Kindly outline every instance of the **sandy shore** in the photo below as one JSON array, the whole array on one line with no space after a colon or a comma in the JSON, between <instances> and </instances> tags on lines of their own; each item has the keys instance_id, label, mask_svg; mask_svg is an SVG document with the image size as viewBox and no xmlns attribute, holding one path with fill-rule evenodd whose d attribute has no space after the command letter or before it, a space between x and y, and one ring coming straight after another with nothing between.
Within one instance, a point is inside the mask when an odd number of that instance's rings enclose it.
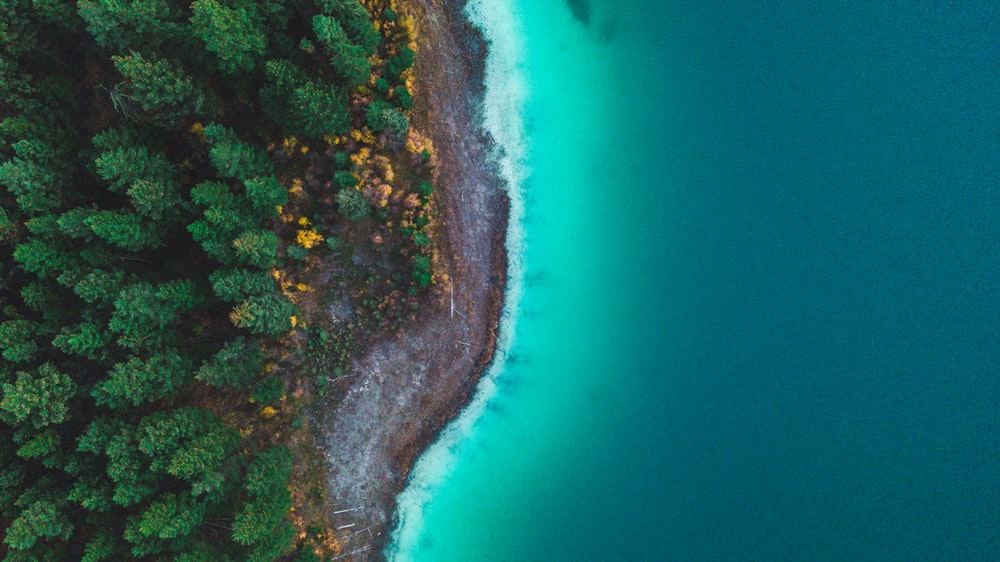
<instances>
[{"instance_id":1,"label":"sandy shore","mask_svg":"<svg viewBox=\"0 0 1000 562\"><path fill-rule=\"evenodd\" d=\"M480 115L485 46L479 33L467 22L461 10L465 0L409 0L409 5L418 19L418 50L413 125L433 139L439 159L436 196L441 227L437 233L452 285L438 284L439 297L404 332L377 344L365 356L355 361L340 384L351 386L340 390L321 421L323 441L330 461L329 494L331 511L350 510L333 516L335 526L355 525L336 532L342 539L342 553L359 551L344 560L378 560L391 531L396 500L417 457L471 398L479 378L493 357L507 271L504 241L509 204L489 154L490 143L482 131Z\"/></svg>"}]
</instances>

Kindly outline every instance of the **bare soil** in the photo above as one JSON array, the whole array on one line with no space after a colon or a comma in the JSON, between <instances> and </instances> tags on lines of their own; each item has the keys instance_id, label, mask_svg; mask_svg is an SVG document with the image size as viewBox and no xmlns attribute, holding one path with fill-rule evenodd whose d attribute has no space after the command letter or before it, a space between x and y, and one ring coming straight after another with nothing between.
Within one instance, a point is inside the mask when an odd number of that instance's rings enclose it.
<instances>
[{"instance_id":1,"label":"bare soil","mask_svg":"<svg viewBox=\"0 0 1000 562\"><path fill-rule=\"evenodd\" d=\"M329 506L332 516L340 548L344 560L379 560L392 527L396 495L401 491L417 457L471 398L479 379L493 357L506 277L505 235L509 202L497 176L488 138L481 128L482 79L485 48L481 35L467 21L461 11L465 0L411 0L406 5L417 20L417 63L415 73L413 125L433 139L439 164L435 171L438 226L436 237L441 262L434 296L420 310L417 320L406 324L401 331L372 345L335 383L329 404L316 421L329 462Z\"/></svg>"}]
</instances>

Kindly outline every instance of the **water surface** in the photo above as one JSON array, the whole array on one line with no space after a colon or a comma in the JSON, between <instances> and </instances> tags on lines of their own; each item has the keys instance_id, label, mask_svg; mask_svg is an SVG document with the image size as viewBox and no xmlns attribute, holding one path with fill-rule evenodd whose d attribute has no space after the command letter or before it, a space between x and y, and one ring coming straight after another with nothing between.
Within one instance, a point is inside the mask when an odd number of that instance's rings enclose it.
<instances>
[{"instance_id":1,"label":"water surface","mask_svg":"<svg viewBox=\"0 0 1000 562\"><path fill-rule=\"evenodd\" d=\"M414 472L437 474L418 500L403 503L409 538L390 548L402 560L1000 560L1000 336L1000 41L1000 14L992 2L802 1L798 2L482 0L477 13L507 61L519 60L487 86L503 93L505 79L526 85L524 103L494 95L492 108L509 112L506 142L527 148L513 187L524 195L523 246L518 229L516 328L492 391L437 458Z\"/></svg>"}]
</instances>

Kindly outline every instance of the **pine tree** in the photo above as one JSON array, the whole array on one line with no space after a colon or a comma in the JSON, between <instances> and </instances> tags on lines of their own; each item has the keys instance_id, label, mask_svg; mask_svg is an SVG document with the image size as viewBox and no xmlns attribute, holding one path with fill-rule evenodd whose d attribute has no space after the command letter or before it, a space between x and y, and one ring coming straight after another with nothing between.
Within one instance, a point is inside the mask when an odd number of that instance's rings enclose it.
<instances>
[{"instance_id":1,"label":"pine tree","mask_svg":"<svg viewBox=\"0 0 1000 562\"><path fill-rule=\"evenodd\" d=\"M346 107L346 97L333 86L317 81L310 81L304 71L289 61L282 59L276 59L265 62L265 74L268 84L261 91L261 103L266 114L290 134L296 135L319 136L326 134L341 134L350 130L351 122Z\"/></svg>"},{"instance_id":2,"label":"pine tree","mask_svg":"<svg viewBox=\"0 0 1000 562\"><path fill-rule=\"evenodd\" d=\"M229 302L238 302L249 296L261 295L273 292L276 290L274 279L264 271L257 271L246 269L219 269L211 274L210 279L215 294L220 298Z\"/></svg>"},{"instance_id":3,"label":"pine tree","mask_svg":"<svg viewBox=\"0 0 1000 562\"><path fill-rule=\"evenodd\" d=\"M261 268L267 268L275 266L280 240L276 234L270 230L255 228L243 232L233 240L233 246L235 250L237 259L242 263Z\"/></svg>"},{"instance_id":4,"label":"pine tree","mask_svg":"<svg viewBox=\"0 0 1000 562\"><path fill-rule=\"evenodd\" d=\"M105 150L95 161L95 167L99 176L106 181L112 191L120 192L130 188L138 181L147 181L163 184L163 190L176 189L176 172L164 155L150 151L147 147L140 145L125 146L119 145ZM101 145L107 144L116 145L129 141L126 133L118 133L113 130L94 138L94 143Z\"/></svg>"},{"instance_id":5,"label":"pine tree","mask_svg":"<svg viewBox=\"0 0 1000 562\"><path fill-rule=\"evenodd\" d=\"M120 270L108 271L101 269L94 269L83 275L72 289L87 304L102 303L112 303L119 293L125 279L125 274Z\"/></svg>"},{"instance_id":6,"label":"pine tree","mask_svg":"<svg viewBox=\"0 0 1000 562\"><path fill-rule=\"evenodd\" d=\"M206 504L193 498L188 494L177 494L170 493L159 495L140 516L130 518L126 525L124 538L132 544L132 555L142 556L164 552L180 540L190 536L201 524L207 508Z\"/></svg>"},{"instance_id":7,"label":"pine tree","mask_svg":"<svg viewBox=\"0 0 1000 562\"><path fill-rule=\"evenodd\" d=\"M207 384L217 387L236 389L242 388L259 376L262 364L260 346L242 337L230 341L212 357L204 361L198 371L195 378Z\"/></svg>"},{"instance_id":8,"label":"pine tree","mask_svg":"<svg viewBox=\"0 0 1000 562\"><path fill-rule=\"evenodd\" d=\"M288 198L288 192L273 175L268 175L247 179L244 183L247 195L257 213L264 218L269 218L277 215L276 207L287 204Z\"/></svg>"},{"instance_id":9,"label":"pine tree","mask_svg":"<svg viewBox=\"0 0 1000 562\"><path fill-rule=\"evenodd\" d=\"M128 82L129 96L158 123L162 125L175 124L178 120L193 114L205 114L209 105L207 96L178 65L153 54L145 56L134 50L127 56L113 56L112 60L116 68Z\"/></svg>"},{"instance_id":10,"label":"pine tree","mask_svg":"<svg viewBox=\"0 0 1000 562\"><path fill-rule=\"evenodd\" d=\"M69 408L67 403L76 394L76 385L68 375L60 372L50 363L46 363L31 371L18 371L16 381L12 384L6 383L2 384L3 398L0 402L0 419L9 424L26 425L39 429L54 424L61 424L66 418Z\"/></svg>"},{"instance_id":11,"label":"pine tree","mask_svg":"<svg viewBox=\"0 0 1000 562\"><path fill-rule=\"evenodd\" d=\"M297 88L292 92L291 101L291 107L296 125L296 129L304 135L318 137L324 135L333 135L342 134L350 129L350 118L347 112L345 97L332 86L310 81Z\"/></svg>"},{"instance_id":12,"label":"pine tree","mask_svg":"<svg viewBox=\"0 0 1000 562\"><path fill-rule=\"evenodd\" d=\"M180 12L172 3L162 0L78 0L78 13L87 24L87 29L98 45L116 51L122 52L132 49L157 48L165 41L179 36L182 27L176 21L180 16Z\"/></svg>"},{"instance_id":13,"label":"pine tree","mask_svg":"<svg viewBox=\"0 0 1000 562\"><path fill-rule=\"evenodd\" d=\"M120 409L137 406L143 403L161 399L171 394L192 380L191 364L175 350L167 350L151 352L147 358L133 357L126 362L117 364L109 371L107 378L96 387L92 393L97 403L115 409Z\"/></svg>"},{"instance_id":14,"label":"pine tree","mask_svg":"<svg viewBox=\"0 0 1000 562\"><path fill-rule=\"evenodd\" d=\"M11 523L7 530L4 541L11 549L23 551L31 548L38 540L56 538L66 541L70 536L74 528L56 501L41 499L28 504Z\"/></svg>"},{"instance_id":15,"label":"pine tree","mask_svg":"<svg viewBox=\"0 0 1000 562\"><path fill-rule=\"evenodd\" d=\"M218 124L212 124L204 128L205 137L210 147L209 159L221 178L233 178L244 180L254 177L273 174L273 165L266 153L252 145L240 141L235 133L230 129Z\"/></svg>"},{"instance_id":16,"label":"pine tree","mask_svg":"<svg viewBox=\"0 0 1000 562\"><path fill-rule=\"evenodd\" d=\"M12 145L15 153L14 157L0 165L0 186L4 187L13 195L21 210L26 214L35 215L50 212L62 204L64 195L65 177L57 165L59 157L52 149L39 141L22 140Z\"/></svg>"},{"instance_id":17,"label":"pine tree","mask_svg":"<svg viewBox=\"0 0 1000 562\"><path fill-rule=\"evenodd\" d=\"M75 325L64 326L61 331L53 340L53 345L68 354L75 355L98 361L102 361L108 357L108 347L113 339L112 335L104 331L95 321L85 321Z\"/></svg>"},{"instance_id":18,"label":"pine tree","mask_svg":"<svg viewBox=\"0 0 1000 562\"><path fill-rule=\"evenodd\" d=\"M108 326L111 332L120 334L119 343L133 349L148 348L169 340L171 335L166 328L178 317L179 308L164 300L153 285L147 282L141 282L129 286L121 290L114 302L114 311Z\"/></svg>"},{"instance_id":19,"label":"pine tree","mask_svg":"<svg viewBox=\"0 0 1000 562\"><path fill-rule=\"evenodd\" d=\"M380 40L379 36L371 20L367 9L356 0L319 0L317 3L323 13L333 15L340 21L350 37L351 41L360 46L367 55L375 54Z\"/></svg>"},{"instance_id":20,"label":"pine tree","mask_svg":"<svg viewBox=\"0 0 1000 562\"><path fill-rule=\"evenodd\" d=\"M98 211L84 220L85 224L91 228L95 235L120 248L134 252L149 248L154 248L161 245L161 241L156 225L131 212L124 210L112 210L110 211Z\"/></svg>"},{"instance_id":21,"label":"pine tree","mask_svg":"<svg viewBox=\"0 0 1000 562\"><path fill-rule=\"evenodd\" d=\"M191 4L192 15L190 19L192 34L203 41L206 49L216 55L220 69L225 73L230 74L249 71L254 68L257 58L265 54L267 46L267 37L262 26L263 18L257 13L254 3L249 3L244 7L232 8L224 6L215 0L197 0Z\"/></svg>"},{"instance_id":22,"label":"pine tree","mask_svg":"<svg viewBox=\"0 0 1000 562\"><path fill-rule=\"evenodd\" d=\"M340 22L335 18L321 14L314 17L312 21L313 29L325 54L331 57L331 65L343 81L346 88L351 88L364 83L368 78L371 72L371 66L368 58L374 51L369 52L363 47L352 43Z\"/></svg>"},{"instance_id":23,"label":"pine tree","mask_svg":"<svg viewBox=\"0 0 1000 562\"><path fill-rule=\"evenodd\" d=\"M251 333L267 335L274 337L280 336L292 328L290 319L296 312L296 307L287 298L277 292L250 297L235 307L229 316L235 326L248 329Z\"/></svg>"},{"instance_id":24,"label":"pine tree","mask_svg":"<svg viewBox=\"0 0 1000 562\"><path fill-rule=\"evenodd\" d=\"M94 234L92 230L86 223L86 219L94 215L97 211L96 209L83 207L77 207L61 214L57 220L57 225L60 232L64 235L70 238L82 240L88 242L94 238Z\"/></svg>"},{"instance_id":25,"label":"pine tree","mask_svg":"<svg viewBox=\"0 0 1000 562\"><path fill-rule=\"evenodd\" d=\"M281 525L292 502L286 485L290 475L292 458L291 454L285 447L274 447L259 454L248 468L245 483L248 499L233 524L233 540L239 544L250 545L265 543L271 538L276 536L282 538L283 533L278 535L274 534L275 529ZM288 540L287 549L291 546Z\"/></svg>"},{"instance_id":26,"label":"pine tree","mask_svg":"<svg viewBox=\"0 0 1000 562\"><path fill-rule=\"evenodd\" d=\"M0 350L4 359L16 363L26 363L32 361L38 348L34 338L39 328L36 323L23 319L11 320L0 323Z\"/></svg>"},{"instance_id":27,"label":"pine tree","mask_svg":"<svg viewBox=\"0 0 1000 562\"><path fill-rule=\"evenodd\" d=\"M97 562L119 560L123 558L122 554L118 546L116 537L108 529L102 529L97 532L87 543L84 548L84 553L81 562Z\"/></svg>"},{"instance_id":28,"label":"pine tree","mask_svg":"<svg viewBox=\"0 0 1000 562\"><path fill-rule=\"evenodd\" d=\"M369 216L371 212L371 207L360 192L355 189L343 189L338 192L336 198L338 209L343 216L349 220L355 222L363 220Z\"/></svg>"}]
</instances>

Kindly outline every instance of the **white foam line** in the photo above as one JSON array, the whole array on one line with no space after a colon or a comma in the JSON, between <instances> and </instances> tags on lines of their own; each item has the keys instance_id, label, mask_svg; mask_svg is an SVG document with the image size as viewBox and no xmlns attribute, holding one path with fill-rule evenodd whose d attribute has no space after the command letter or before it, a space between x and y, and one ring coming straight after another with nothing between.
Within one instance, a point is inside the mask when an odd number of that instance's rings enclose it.
<instances>
[{"instance_id":1,"label":"white foam line","mask_svg":"<svg viewBox=\"0 0 1000 562\"><path fill-rule=\"evenodd\" d=\"M523 113L528 90L523 70L523 40L513 0L469 0L465 9L468 19L482 31L488 45L484 84L483 125L497 143L495 157L510 200L510 210L506 243L508 262L507 282L495 357L481 380L470 404L442 431L437 440L418 460L410 474L407 487L397 498L397 524L385 553L388 560L395 562L411 561L424 527L424 508L454 468L458 446L473 434L476 424L497 392L496 379L503 371L513 341L523 287L524 257L524 204L523 183L527 174L526 166L527 146Z\"/></svg>"}]
</instances>

